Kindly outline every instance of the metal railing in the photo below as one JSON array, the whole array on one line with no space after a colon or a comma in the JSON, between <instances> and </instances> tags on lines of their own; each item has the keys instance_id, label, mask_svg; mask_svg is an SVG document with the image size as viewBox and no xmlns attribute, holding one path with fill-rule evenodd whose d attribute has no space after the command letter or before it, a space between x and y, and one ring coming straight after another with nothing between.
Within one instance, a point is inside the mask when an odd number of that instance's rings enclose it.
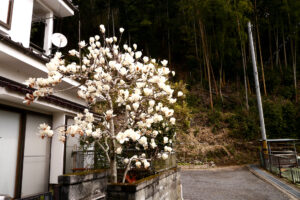
<instances>
[{"instance_id":1,"label":"metal railing","mask_svg":"<svg viewBox=\"0 0 300 200\"><path fill-rule=\"evenodd\" d=\"M299 184L300 182L300 169L298 163L297 156L294 154L269 154L267 158L264 158L262 152L261 153L261 163L264 168L274 174L287 179L295 184Z\"/></svg>"},{"instance_id":2,"label":"metal railing","mask_svg":"<svg viewBox=\"0 0 300 200\"><path fill-rule=\"evenodd\" d=\"M53 198L53 196L51 192L48 192L44 193L38 194L31 196L25 197L17 199L15 200L52 200Z\"/></svg>"}]
</instances>

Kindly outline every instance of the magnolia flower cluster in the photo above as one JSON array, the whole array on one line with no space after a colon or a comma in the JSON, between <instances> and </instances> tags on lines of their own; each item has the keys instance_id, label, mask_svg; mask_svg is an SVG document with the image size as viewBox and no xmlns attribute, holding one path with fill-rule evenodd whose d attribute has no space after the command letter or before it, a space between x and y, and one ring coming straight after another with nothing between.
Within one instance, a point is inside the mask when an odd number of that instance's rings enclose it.
<instances>
[{"instance_id":1,"label":"magnolia flower cluster","mask_svg":"<svg viewBox=\"0 0 300 200\"><path fill-rule=\"evenodd\" d=\"M90 111L86 110L81 114L78 114L74 119L74 124L68 127L65 132L65 135L87 137L91 137L98 142L105 152L110 153L110 149L114 149L113 153L121 154L128 143L134 142L137 149L156 149L159 147L157 137L160 134L164 135L170 128L175 126L176 122L172 106L183 93L178 90L176 95L173 89L169 83L169 77L175 75L175 72L170 70L167 66L169 61L164 60L160 62L147 56L143 56L142 51L139 51L136 44L131 47L126 44L119 46L120 42L117 37L105 37L105 27L101 24L99 27L102 36L97 35L90 37L88 42L82 41L78 43L79 47L83 51L78 51L74 49L69 51L69 55L75 57L81 61L69 63L65 61L64 57L61 53L57 53L46 66L48 70L48 78L31 78L26 81L27 86L36 89L32 94L28 94L25 99L25 103L30 103L40 97L54 93L53 87L62 82L63 78L69 78L79 82L81 87L78 87L77 95L86 101L89 107L91 107L99 102L105 102L107 106L101 115L96 119ZM165 136L163 140L164 148L158 150L157 157L167 159L172 150L171 146L172 140ZM144 166L146 168L150 167L149 159L144 156L136 156L129 162L129 158L124 159L124 164L134 162L136 167ZM46 125L40 126L40 135L44 137L53 135L53 131ZM118 146L112 147L108 141L116 141ZM120 35L124 32L124 28L120 28ZM118 126L122 123L122 127Z\"/></svg>"},{"instance_id":2,"label":"magnolia flower cluster","mask_svg":"<svg viewBox=\"0 0 300 200\"><path fill-rule=\"evenodd\" d=\"M39 135L41 138L48 137L52 137L54 133L50 126L44 123L42 124L40 124L39 129Z\"/></svg>"}]
</instances>

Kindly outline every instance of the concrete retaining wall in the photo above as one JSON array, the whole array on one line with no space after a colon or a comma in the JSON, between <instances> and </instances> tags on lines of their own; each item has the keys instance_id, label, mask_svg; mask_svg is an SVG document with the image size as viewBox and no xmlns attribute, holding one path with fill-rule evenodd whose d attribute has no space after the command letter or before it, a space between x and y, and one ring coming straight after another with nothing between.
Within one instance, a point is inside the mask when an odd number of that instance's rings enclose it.
<instances>
[{"instance_id":1,"label":"concrete retaining wall","mask_svg":"<svg viewBox=\"0 0 300 200\"><path fill-rule=\"evenodd\" d=\"M107 182L107 174L108 174L106 170L95 170L88 172L84 172L66 175L59 176L59 184L61 185L59 195L61 200L83 200L102 199L104 198L106 194Z\"/></svg>"},{"instance_id":2,"label":"concrete retaining wall","mask_svg":"<svg viewBox=\"0 0 300 200\"><path fill-rule=\"evenodd\" d=\"M181 195L180 172L176 167L172 169L168 170L152 176L142 179L138 181L134 184L108 184L107 189L107 200L121 200L119 199L126 200L177 200L181 199Z\"/></svg>"}]
</instances>

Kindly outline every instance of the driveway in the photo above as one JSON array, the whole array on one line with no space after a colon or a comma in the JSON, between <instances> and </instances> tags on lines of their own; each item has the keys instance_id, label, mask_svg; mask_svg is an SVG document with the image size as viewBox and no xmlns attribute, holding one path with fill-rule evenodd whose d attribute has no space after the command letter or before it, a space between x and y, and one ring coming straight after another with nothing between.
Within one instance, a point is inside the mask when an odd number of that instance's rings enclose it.
<instances>
[{"instance_id":1,"label":"driveway","mask_svg":"<svg viewBox=\"0 0 300 200\"><path fill-rule=\"evenodd\" d=\"M267 183L255 176L245 167L229 167L227 168L222 168L194 170L182 170L181 174L181 178L183 189L183 194L184 200L288 200L288 197L273 186Z\"/></svg>"}]
</instances>

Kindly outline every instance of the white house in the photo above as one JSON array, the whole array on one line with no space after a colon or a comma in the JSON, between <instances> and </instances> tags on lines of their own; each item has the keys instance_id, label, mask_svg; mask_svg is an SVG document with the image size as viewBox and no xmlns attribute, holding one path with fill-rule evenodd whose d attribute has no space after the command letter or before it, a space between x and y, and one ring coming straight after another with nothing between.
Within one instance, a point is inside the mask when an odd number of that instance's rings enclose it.
<instances>
[{"instance_id":1,"label":"white house","mask_svg":"<svg viewBox=\"0 0 300 200\"><path fill-rule=\"evenodd\" d=\"M37 136L39 124L45 122L55 128L61 126L71 123L71 117L85 108L85 104L78 97L73 95L72 91L65 91L39 100L28 106L23 103L24 95L31 90L22 83L30 77L41 77L46 75L47 71L45 64L48 60L48 56L51 55L51 37L53 33L54 17L64 17L73 16L76 11L76 7L68 0L0 0L0 194L6 195L15 198L19 198L33 195L49 191L50 187L58 183L58 176L66 172L70 172L70 158L72 147L71 140L65 144L61 142L56 138L42 140ZM60 87L63 88L74 86L78 83L67 79L63 81Z\"/></svg>"}]
</instances>

